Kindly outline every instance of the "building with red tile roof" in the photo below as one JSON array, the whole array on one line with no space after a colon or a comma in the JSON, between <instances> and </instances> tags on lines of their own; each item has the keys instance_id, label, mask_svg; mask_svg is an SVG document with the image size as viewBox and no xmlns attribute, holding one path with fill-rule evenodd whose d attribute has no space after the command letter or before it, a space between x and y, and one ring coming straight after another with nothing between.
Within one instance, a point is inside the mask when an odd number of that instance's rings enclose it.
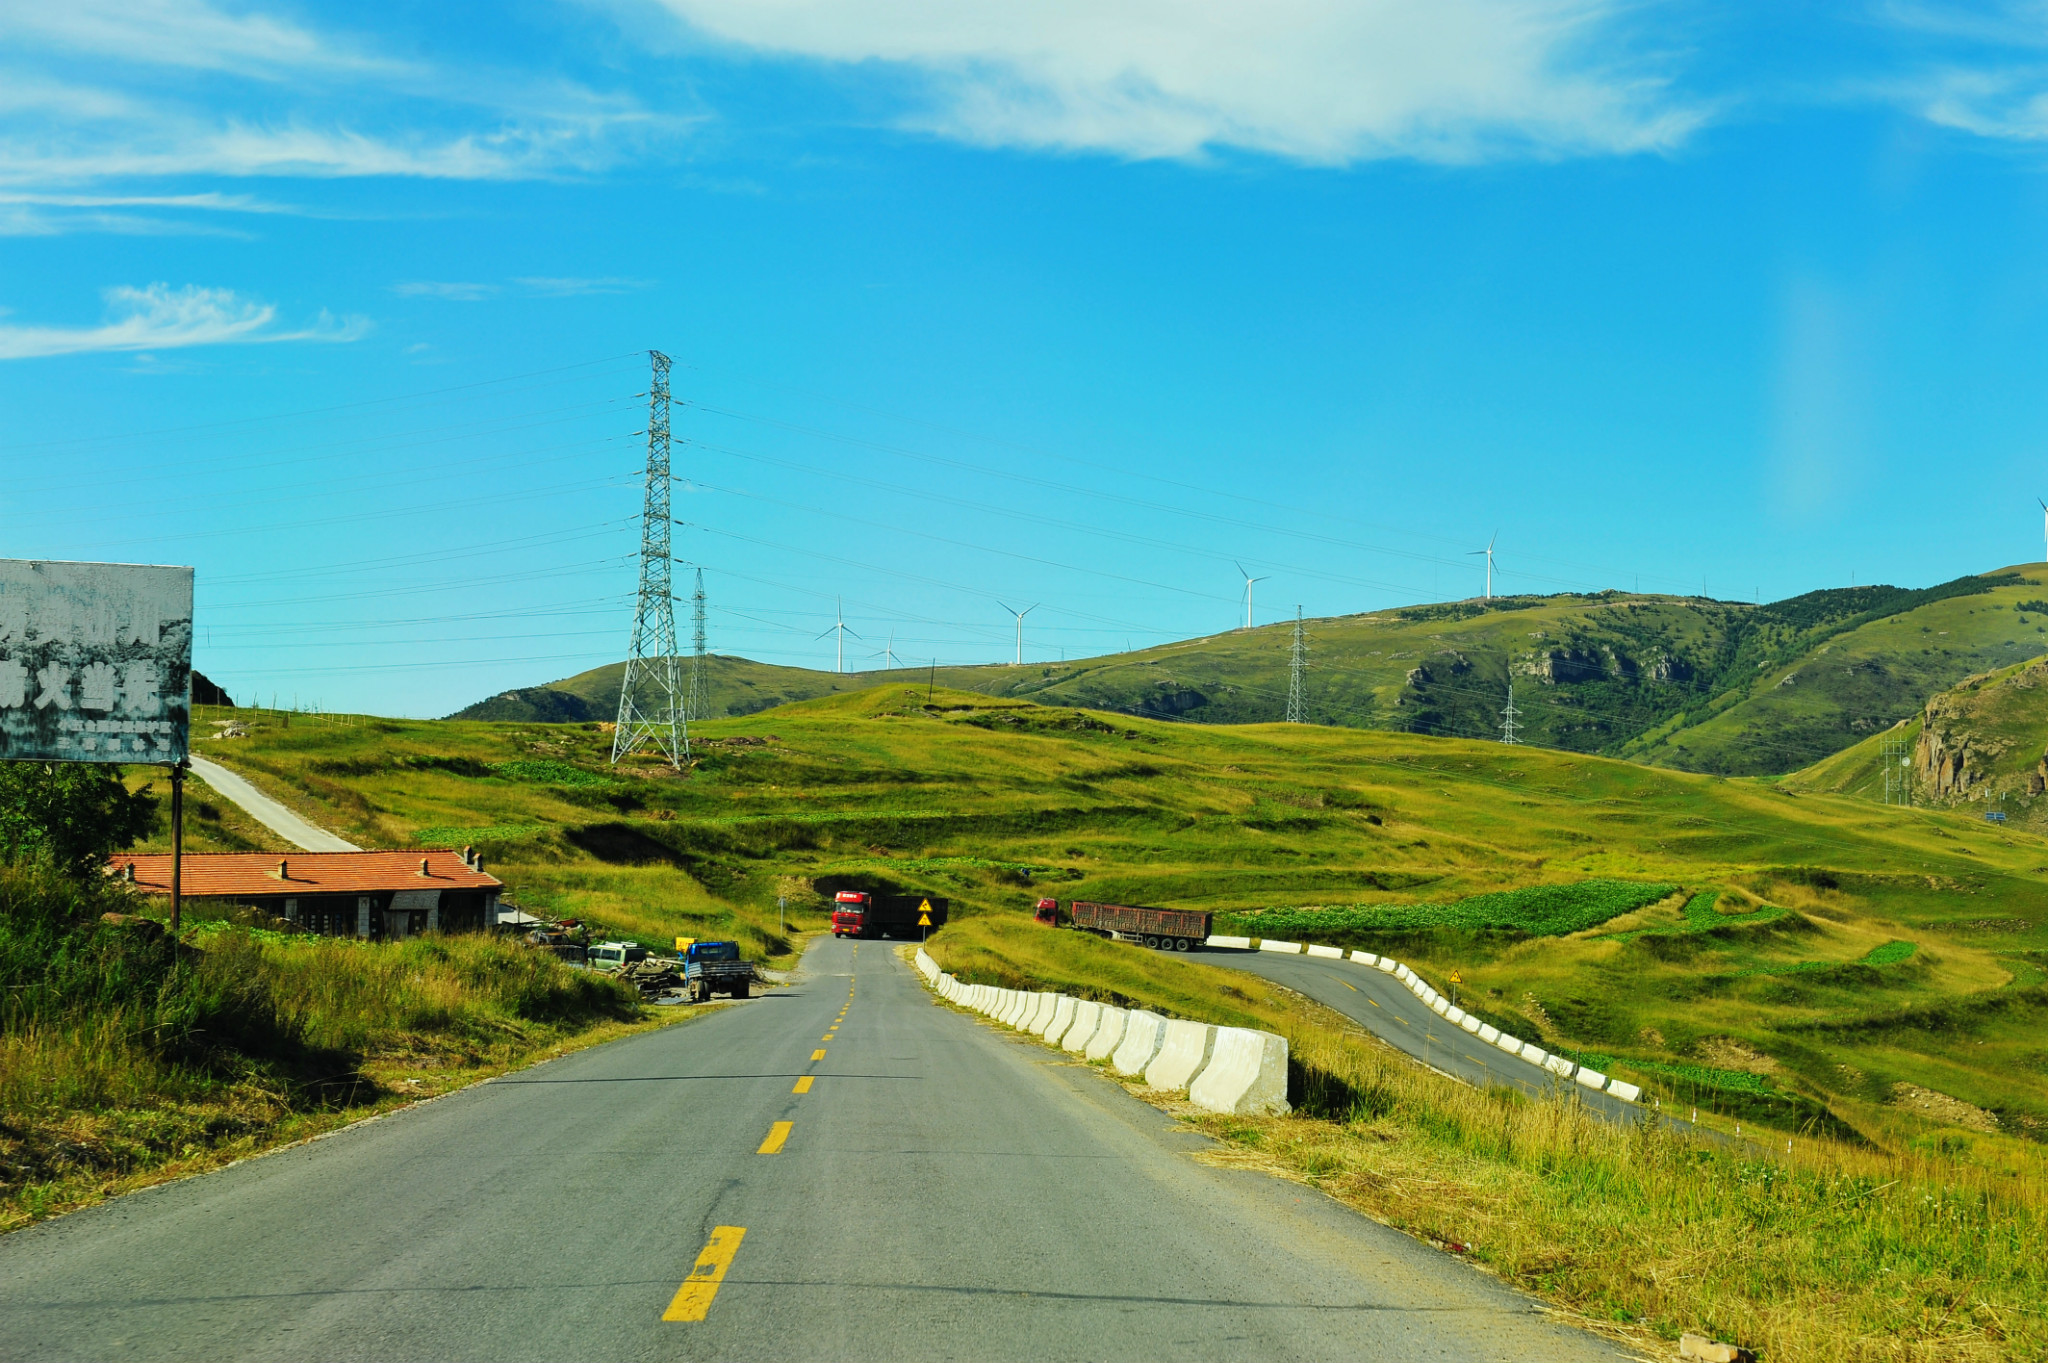
<instances>
[{"instance_id":1,"label":"building with red tile roof","mask_svg":"<svg viewBox=\"0 0 2048 1363\"><path fill-rule=\"evenodd\" d=\"M187 854L183 857L180 888L183 900L254 907L321 934L394 940L427 931L478 930L495 925L502 882L483 872L481 858L466 848L460 853L446 850ZM151 895L169 895L171 857L163 854L142 855L122 854L110 859L109 872Z\"/></svg>"}]
</instances>

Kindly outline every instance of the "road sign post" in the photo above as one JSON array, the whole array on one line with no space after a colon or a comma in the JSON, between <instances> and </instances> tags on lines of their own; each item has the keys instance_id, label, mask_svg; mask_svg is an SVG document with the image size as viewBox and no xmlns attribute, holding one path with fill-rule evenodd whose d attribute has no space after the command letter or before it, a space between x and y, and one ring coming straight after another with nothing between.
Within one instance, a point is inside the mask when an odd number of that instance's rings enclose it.
<instances>
[{"instance_id":1,"label":"road sign post","mask_svg":"<svg viewBox=\"0 0 2048 1363\"><path fill-rule=\"evenodd\" d=\"M925 898L920 902L919 910L920 942L925 942L927 935L927 931L931 925L930 917L931 909L929 899Z\"/></svg>"},{"instance_id":2,"label":"road sign post","mask_svg":"<svg viewBox=\"0 0 2048 1363\"><path fill-rule=\"evenodd\" d=\"M1456 987L1463 982L1461 973L1453 969L1448 978L1448 982L1451 987L1451 1004L1457 1007L1457 1000Z\"/></svg>"}]
</instances>

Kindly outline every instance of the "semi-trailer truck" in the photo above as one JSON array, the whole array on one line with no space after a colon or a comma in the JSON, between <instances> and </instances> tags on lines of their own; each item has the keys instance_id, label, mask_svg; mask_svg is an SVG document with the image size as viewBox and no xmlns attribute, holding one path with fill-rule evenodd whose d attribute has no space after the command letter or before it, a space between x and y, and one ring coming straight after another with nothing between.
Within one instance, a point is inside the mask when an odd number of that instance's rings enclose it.
<instances>
[{"instance_id":1,"label":"semi-trailer truck","mask_svg":"<svg viewBox=\"0 0 2048 1363\"><path fill-rule=\"evenodd\" d=\"M832 917L832 930L835 937L914 937L942 926L946 920L948 899L911 894L883 894L849 890L836 892Z\"/></svg>"},{"instance_id":2,"label":"semi-trailer truck","mask_svg":"<svg viewBox=\"0 0 2048 1363\"><path fill-rule=\"evenodd\" d=\"M1113 905L1073 900L1069 906L1069 919L1076 928L1120 940L1139 942L1152 949L1183 951L1202 945L1211 932L1212 915L1204 912ZM1045 922L1042 900L1039 919Z\"/></svg>"}]
</instances>

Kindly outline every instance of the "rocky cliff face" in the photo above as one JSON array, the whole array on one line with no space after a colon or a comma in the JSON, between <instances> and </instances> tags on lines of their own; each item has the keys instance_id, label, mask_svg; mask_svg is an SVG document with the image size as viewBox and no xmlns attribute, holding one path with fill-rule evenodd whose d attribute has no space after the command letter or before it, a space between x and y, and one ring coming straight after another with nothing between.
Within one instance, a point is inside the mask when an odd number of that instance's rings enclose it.
<instances>
[{"instance_id":1,"label":"rocky cliff face","mask_svg":"<svg viewBox=\"0 0 2048 1363\"><path fill-rule=\"evenodd\" d=\"M1995 723L2004 691L2030 691L2048 685L2048 661L2036 663L1994 683L1987 674L1967 679L1963 683L1932 698L1925 707L1914 755L1915 784L1922 798L1952 802L1985 792L1995 764L2008 772L2006 786L2012 787L2010 754L2014 754L2020 740ZM2025 777L2025 792L2034 796L2048 790L2048 755L2043 755Z\"/></svg>"}]
</instances>

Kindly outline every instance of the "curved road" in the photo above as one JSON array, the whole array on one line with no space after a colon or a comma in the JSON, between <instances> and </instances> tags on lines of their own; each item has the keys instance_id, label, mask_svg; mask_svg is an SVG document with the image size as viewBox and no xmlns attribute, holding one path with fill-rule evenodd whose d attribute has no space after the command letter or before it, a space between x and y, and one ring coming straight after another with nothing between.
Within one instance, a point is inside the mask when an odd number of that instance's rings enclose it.
<instances>
[{"instance_id":1,"label":"curved road","mask_svg":"<svg viewBox=\"0 0 2048 1363\"><path fill-rule=\"evenodd\" d=\"M1444 1073L1480 1087L1508 1086L1532 1095L1559 1091L1584 1103L1587 1109L1615 1122L1641 1121L1646 1108L1584 1087L1485 1042L1439 1016L1394 976L1356 961L1210 947L1199 958L1202 963L1254 973L1284 985L1356 1021L1392 1045ZM1665 1123L1689 1131L1691 1123L1664 1117Z\"/></svg>"},{"instance_id":2,"label":"curved road","mask_svg":"<svg viewBox=\"0 0 2048 1363\"><path fill-rule=\"evenodd\" d=\"M191 754L188 759L191 770L219 795L238 806L251 817L277 835L302 850L314 852L341 852L362 850L356 846L306 820L280 802L263 793L244 777L202 756Z\"/></svg>"},{"instance_id":3,"label":"curved road","mask_svg":"<svg viewBox=\"0 0 2048 1363\"><path fill-rule=\"evenodd\" d=\"M1484 1274L1286 1181L1196 1162L1207 1143L1082 1065L935 1002L886 944L824 940L809 949L797 986L681 1025L592 1049L301 1146L0 1237L0 1356L43 1359L970 1359L1267 1359L1614 1360L1627 1355L1561 1324Z\"/></svg>"}]
</instances>

